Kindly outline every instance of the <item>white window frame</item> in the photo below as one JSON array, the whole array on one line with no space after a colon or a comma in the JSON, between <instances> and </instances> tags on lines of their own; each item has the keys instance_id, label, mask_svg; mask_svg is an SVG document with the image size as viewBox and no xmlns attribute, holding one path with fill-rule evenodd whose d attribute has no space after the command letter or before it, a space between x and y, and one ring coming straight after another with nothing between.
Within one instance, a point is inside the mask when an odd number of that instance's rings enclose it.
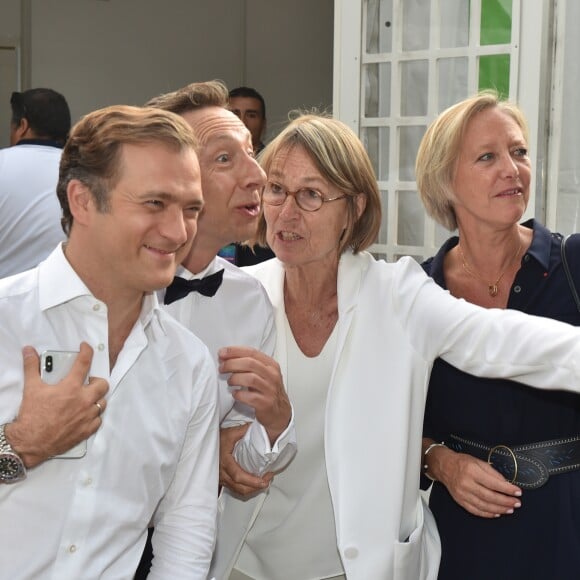
<instances>
[{"instance_id":1,"label":"white window frame","mask_svg":"<svg viewBox=\"0 0 580 580\"><path fill-rule=\"evenodd\" d=\"M478 76L476 64L478 56L502 51L510 53L510 99L519 103L529 121L530 135L529 146L532 164L537 170L532 178L530 202L525 217L538 217L544 219L544 202L546 187L547 124L549 116L546 111L550 95L546 89L551 79L551 49L550 24L554 0L543 2L527 2L512 0L512 40L509 45L479 46L481 0L471 0L470 46L459 49L443 49L430 42L431 49L404 54L401 50L401 33L393 35L392 53L367 55L363 52L366 8L367 0L335 0L334 102L334 114L360 135L364 126L390 126L390 165L395 171L389 171L389 181L379 183L380 190L387 192L388 198L386 205L387 244L374 244L371 250L381 257L391 260L405 254L423 258L433 255L440 245L436 240L436 224L428 218L424 222L424 243L420 246L404 246L397 243L397 205L395 196L397 191L416 190L416 182L400 182L395 179L398 173L397 127L407 124L429 124L439 112L431 95L434 91L436 58L448 56L467 56L470 63L468 81L471 94L477 90ZM363 67L366 63L391 62L394 67L408 58L429 60L429 96L427 117L398 117L400 102L396 69L392 68L391 99L391 118L364 119L362 108L364 102ZM403 0L393 0L393 20L398 19ZM431 13L438 9L440 0L431 0ZM548 205L548 216L556 212L550 197Z\"/></svg>"}]
</instances>

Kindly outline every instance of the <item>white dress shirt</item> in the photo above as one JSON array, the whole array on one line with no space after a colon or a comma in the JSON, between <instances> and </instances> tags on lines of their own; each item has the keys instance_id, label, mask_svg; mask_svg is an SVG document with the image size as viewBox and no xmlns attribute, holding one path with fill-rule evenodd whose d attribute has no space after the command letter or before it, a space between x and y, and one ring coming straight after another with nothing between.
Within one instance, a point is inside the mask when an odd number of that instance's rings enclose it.
<instances>
[{"instance_id":1,"label":"white dress shirt","mask_svg":"<svg viewBox=\"0 0 580 580\"><path fill-rule=\"evenodd\" d=\"M156 295L145 296L140 317L126 340L113 369L109 369L107 306L92 295L58 248L37 268L0 281L0 423L11 422L16 415L22 398L23 376L20 347L29 344L37 349L78 350L81 341L86 341L95 349L90 374L108 379L110 387L101 428L87 440L87 454L81 459L51 459L30 470L25 481L0 486L0 544L3 554L0 575L4 578L61 580L133 578L145 543L147 526L153 518L155 528L153 543L155 554L150 579L205 579L214 543L217 486L218 424L215 368L205 346L158 307Z\"/></svg>"},{"instance_id":2,"label":"white dress shirt","mask_svg":"<svg viewBox=\"0 0 580 580\"><path fill-rule=\"evenodd\" d=\"M228 346L242 346L253 347L272 357L275 348L276 336L272 307L264 289L257 280L217 255L204 270L194 275L183 267L178 268L176 275L188 280L202 278L224 269L222 284L214 296L208 297L193 291L185 297L163 307L173 316L207 345L217 366L219 349ZM273 469L279 469L288 463L295 453L296 445L293 417L287 428L271 447L265 428L254 419L253 409L236 402L231 395L227 382L228 375L218 375L221 427L228 427L252 421L246 434L236 447L235 457L242 467L248 471L260 475ZM160 303L164 300L164 290L159 295Z\"/></svg>"},{"instance_id":3,"label":"white dress shirt","mask_svg":"<svg viewBox=\"0 0 580 580\"><path fill-rule=\"evenodd\" d=\"M0 278L20 272L36 266L39 262L47 257L57 244L66 238L60 223L61 211L56 192L61 149L49 145L22 144L0 150Z\"/></svg>"}]
</instances>

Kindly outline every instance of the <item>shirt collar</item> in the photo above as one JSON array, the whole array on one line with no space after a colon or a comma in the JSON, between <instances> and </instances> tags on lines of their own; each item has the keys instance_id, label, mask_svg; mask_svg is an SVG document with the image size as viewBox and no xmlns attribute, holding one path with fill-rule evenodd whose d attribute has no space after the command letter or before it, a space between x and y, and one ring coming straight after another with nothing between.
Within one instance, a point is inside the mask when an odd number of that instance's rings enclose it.
<instances>
[{"instance_id":1,"label":"shirt collar","mask_svg":"<svg viewBox=\"0 0 580 580\"><path fill-rule=\"evenodd\" d=\"M216 255L204 270L194 274L183 266L184 265L179 265L176 272L176 276L182 277L187 280L200 279L217 272L218 268L218 259Z\"/></svg>"},{"instance_id":2,"label":"shirt collar","mask_svg":"<svg viewBox=\"0 0 580 580\"><path fill-rule=\"evenodd\" d=\"M532 242L527 252L527 254L534 258L540 264L545 271L549 270L552 239L552 233L544 226L534 219L530 219L520 225L528 228L533 229L533 237Z\"/></svg>"},{"instance_id":3,"label":"shirt collar","mask_svg":"<svg viewBox=\"0 0 580 580\"><path fill-rule=\"evenodd\" d=\"M64 253L64 244L60 243L45 261L41 262L38 268L39 284L39 304L42 311L61 305L80 297L87 296L97 300L69 263ZM159 315L160 311L159 303L155 292L151 292L144 295L141 311L139 317L141 324L145 327L155 318L165 333L165 329Z\"/></svg>"},{"instance_id":4,"label":"shirt collar","mask_svg":"<svg viewBox=\"0 0 580 580\"><path fill-rule=\"evenodd\" d=\"M443 265L444 266L445 255L458 244L459 239L457 236L453 236L444 243L436 254L436 255L430 258L423 263L423 267L429 272L429 274L437 284L444 288L447 288L445 281Z\"/></svg>"},{"instance_id":5,"label":"shirt collar","mask_svg":"<svg viewBox=\"0 0 580 580\"><path fill-rule=\"evenodd\" d=\"M158 299L157 292L149 292L144 295L140 315L140 321L144 328L153 320L156 320L165 335L166 334L166 330L164 326Z\"/></svg>"},{"instance_id":6,"label":"shirt collar","mask_svg":"<svg viewBox=\"0 0 580 580\"><path fill-rule=\"evenodd\" d=\"M63 144L53 140L47 139L22 139L13 146L28 145L38 145L52 147L56 148L61 149L63 148Z\"/></svg>"},{"instance_id":7,"label":"shirt collar","mask_svg":"<svg viewBox=\"0 0 580 580\"><path fill-rule=\"evenodd\" d=\"M41 262L38 268L39 272L39 298L41 311L47 310L81 296L92 296L90 291L74 270L64 255L63 244L62 242L48 257L45 261Z\"/></svg>"},{"instance_id":8,"label":"shirt collar","mask_svg":"<svg viewBox=\"0 0 580 580\"><path fill-rule=\"evenodd\" d=\"M522 226L533 230L533 235L532 242L526 253L535 259L542 267L546 272L549 268L552 236L549 230L533 218L522 223ZM426 262L431 264L430 275L440 286L446 288L443 268L445 256L452 248L456 246L459 240L458 236L453 236L446 241L441 247L435 256Z\"/></svg>"}]
</instances>

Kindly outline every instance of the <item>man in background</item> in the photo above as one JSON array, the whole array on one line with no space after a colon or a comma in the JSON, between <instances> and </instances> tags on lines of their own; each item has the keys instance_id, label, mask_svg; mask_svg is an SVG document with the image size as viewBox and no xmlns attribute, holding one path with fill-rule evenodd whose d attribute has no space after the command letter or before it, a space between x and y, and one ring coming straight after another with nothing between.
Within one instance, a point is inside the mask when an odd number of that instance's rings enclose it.
<instances>
[{"instance_id":1,"label":"man in background","mask_svg":"<svg viewBox=\"0 0 580 580\"><path fill-rule=\"evenodd\" d=\"M0 150L0 278L34 267L49 254L57 243L65 238L60 222L60 209L56 194L56 188L61 151L70 129L71 119L68 104L61 94L51 89L38 88L19 93L13 93L10 102L12 111L10 133L11 147Z\"/></svg>"},{"instance_id":2,"label":"man in background","mask_svg":"<svg viewBox=\"0 0 580 580\"><path fill-rule=\"evenodd\" d=\"M263 142L263 138L266 128L266 108L265 101L261 94L253 88L242 86L233 89L229 91L229 108L235 115L239 117L250 132L252 137L252 143L255 155L258 155L265 146Z\"/></svg>"}]
</instances>

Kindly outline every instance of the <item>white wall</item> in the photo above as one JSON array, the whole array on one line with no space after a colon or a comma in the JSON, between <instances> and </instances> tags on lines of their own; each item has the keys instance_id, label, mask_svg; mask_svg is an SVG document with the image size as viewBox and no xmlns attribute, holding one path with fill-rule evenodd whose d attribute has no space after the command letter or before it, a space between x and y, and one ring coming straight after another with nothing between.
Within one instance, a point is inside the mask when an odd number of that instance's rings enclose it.
<instances>
[{"instance_id":1,"label":"white wall","mask_svg":"<svg viewBox=\"0 0 580 580\"><path fill-rule=\"evenodd\" d=\"M20 35L20 0L0 0L0 148L9 144L9 128L11 113L9 102L12 91L18 87L18 60L19 54L18 50Z\"/></svg>"},{"instance_id":2,"label":"white wall","mask_svg":"<svg viewBox=\"0 0 580 580\"><path fill-rule=\"evenodd\" d=\"M331 107L332 97L333 0L108 0L22 0L30 3L31 69L31 87L47 86L62 92L69 102L74 120L91 110L115 103L142 104L154 95L178 88L190 82L221 78L230 87L245 84L257 88L266 99L270 132L277 130L287 117L287 110L298 107ZM0 0L0 22L19 28L19 0ZM19 37L20 29L12 32Z\"/></svg>"},{"instance_id":3,"label":"white wall","mask_svg":"<svg viewBox=\"0 0 580 580\"><path fill-rule=\"evenodd\" d=\"M308 108L331 109L333 85L333 28L334 0L247 0L247 24L246 83L258 89L266 99L269 133L275 135L287 120L287 111L298 108Z\"/></svg>"},{"instance_id":4,"label":"white wall","mask_svg":"<svg viewBox=\"0 0 580 580\"><path fill-rule=\"evenodd\" d=\"M1 0L0 5L0 41L4 42L10 39L14 40L18 38L19 34L20 18L20 0Z\"/></svg>"},{"instance_id":5,"label":"white wall","mask_svg":"<svg viewBox=\"0 0 580 580\"><path fill-rule=\"evenodd\" d=\"M165 2L150 0L32 0L32 65L31 78L33 86L50 86L63 92L69 101L74 117L100 107L121 102L140 105L154 95L177 88L194 80L213 78L232 78L242 65L238 48L243 39L243 31L238 23L243 19L242 3L225 0L169 0Z\"/></svg>"}]
</instances>

